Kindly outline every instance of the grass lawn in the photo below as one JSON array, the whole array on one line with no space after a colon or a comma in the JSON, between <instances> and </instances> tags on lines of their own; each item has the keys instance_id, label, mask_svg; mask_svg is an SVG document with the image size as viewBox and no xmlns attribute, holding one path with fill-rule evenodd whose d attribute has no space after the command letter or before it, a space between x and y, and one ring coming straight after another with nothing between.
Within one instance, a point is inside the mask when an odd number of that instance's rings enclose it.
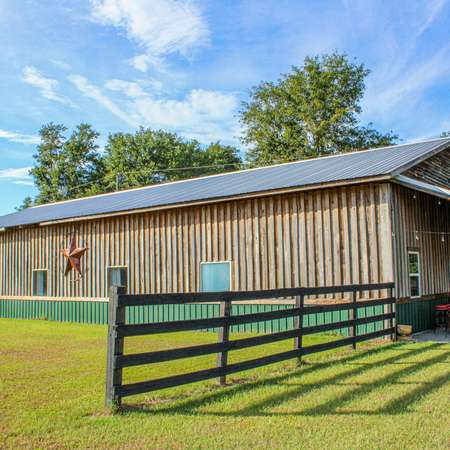
<instances>
[{"instance_id":1,"label":"grass lawn","mask_svg":"<svg viewBox=\"0 0 450 450\"><path fill-rule=\"evenodd\" d=\"M38 321L0 319L0 448L89 448L216 449L221 448L328 449L450 449L450 344L382 343L361 345L356 352L346 349L307 357L307 363L298 369L292 361L249 371L229 377L230 385L220 389L213 380L124 399L125 411L116 417L106 414L103 407L105 369L106 327ZM215 366L215 357L209 356L125 370L125 383ZM216 334L197 332L129 339L126 351L132 352L210 342L217 339ZM292 348L292 341L229 353L232 362ZM306 338L306 344L317 343L331 338L324 335Z\"/></svg>"}]
</instances>

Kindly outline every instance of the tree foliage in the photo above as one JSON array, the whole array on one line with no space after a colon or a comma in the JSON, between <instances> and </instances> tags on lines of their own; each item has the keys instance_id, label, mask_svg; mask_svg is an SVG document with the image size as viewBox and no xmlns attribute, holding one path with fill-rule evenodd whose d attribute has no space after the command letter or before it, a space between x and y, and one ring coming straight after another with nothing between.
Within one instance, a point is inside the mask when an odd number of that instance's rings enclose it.
<instances>
[{"instance_id":1,"label":"tree foliage","mask_svg":"<svg viewBox=\"0 0 450 450\"><path fill-rule=\"evenodd\" d=\"M171 181L239 169L243 162L236 148L215 142L204 148L196 141L188 141L173 133L142 128L133 133L116 133L109 136L104 152L100 152L97 144L98 134L89 124L79 124L70 136L66 137L67 128L60 124L48 123L40 129L41 142L37 147L34 166L30 172L38 190L38 195L34 200L28 197L24 201L17 209L21 210L33 205L75 198L132 187L138 187L167 181Z\"/></svg>"},{"instance_id":2,"label":"tree foliage","mask_svg":"<svg viewBox=\"0 0 450 450\"><path fill-rule=\"evenodd\" d=\"M284 75L276 82L264 82L252 89L249 102L243 102L240 117L244 130L243 142L250 146L247 156L252 165L260 165L309 158L394 143L397 137L391 133L384 134L373 129L371 124L364 127L359 125L360 104L365 88L365 79L369 72L363 65L350 61L346 55L334 54L305 58L303 67L293 67L290 73Z\"/></svg>"},{"instance_id":3,"label":"tree foliage","mask_svg":"<svg viewBox=\"0 0 450 450\"><path fill-rule=\"evenodd\" d=\"M132 187L177 180L238 169L242 161L235 147L221 145L218 141L203 149L197 141L185 141L178 134L141 128L135 133L117 133L109 136L104 159L105 171L105 182L108 189Z\"/></svg>"},{"instance_id":4,"label":"tree foliage","mask_svg":"<svg viewBox=\"0 0 450 450\"><path fill-rule=\"evenodd\" d=\"M37 204L41 204L84 196L102 191L101 179L102 175L102 159L98 151L97 139L99 134L88 124L81 124L77 126L70 136L66 137L67 128L60 124L49 123L43 126L40 131L41 142L37 147L37 151L34 156L35 164L30 173L34 179L35 184L38 190L38 195L34 201Z\"/></svg>"},{"instance_id":5,"label":"tree foliage","mask_svg":"<svg viewBox=\"0 0 450 450\"><path fill-rule=\"evenodd\" d=\"M33 206L33 200L31 196L26 196L23 200L21 205L15 208L17 212L18 211L22 211L28 208Z\"/></svg>"}]
</instances>

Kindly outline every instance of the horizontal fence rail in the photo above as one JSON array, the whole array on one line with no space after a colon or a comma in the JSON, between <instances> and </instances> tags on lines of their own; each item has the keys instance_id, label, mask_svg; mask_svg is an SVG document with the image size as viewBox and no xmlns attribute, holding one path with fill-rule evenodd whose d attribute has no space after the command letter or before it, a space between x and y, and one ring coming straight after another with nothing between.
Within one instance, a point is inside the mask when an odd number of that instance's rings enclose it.
<instances>
[{"instance_id":1,"label":"horizontal fence rail","mask_svg":"<svg viewBox=\"0 0 450 450\"><path fill-rule=\"evenodd\" d=\"M294 358L299 359L303 356L344 346L351 345L355 348L356 343L389 335L395 339L395 298L391 296L394 283L371 284L323 287L313 288L293 288L256 291L142 295L126 295L123 287L113 287L110 293L106 390L106 404L110 407L119 407L123 397L214 378L218 378L221 384L225 384L227 375ZM125 323L125 307L147 304L165 304L211 302L221 302L221 317L131 325ZM124 337L207 329L219 328L219 342L214 343L135 354L123 355ZM124 368L206 355L217 354L217 367L190 373L124 385L122 379ZM231 326L283 318L293 317L295 321L294 329L229 341L229 331ZM235 301L295 297L295 305L289 309L231 316L231 303ZM233 364L227 364L227 352L276 342L294 338L294 349L287 351ZM350 337L306 347L302 346L302 337L311 334L335 330L344 328L350 329ZM308 314L335 311L349 311L349 319L337 322L303 327L303 317ZM330 294L347 292L352 294L350 302L304 306L304 296ZM357 301L357 293L371 290L388 290L389 296L381 299ZM358 310L368 306L384 306L384 313L365 317L358 317ZM357 333L358 325L383 322L383 329L359 335Z\"/></svg>"}]
</instances>

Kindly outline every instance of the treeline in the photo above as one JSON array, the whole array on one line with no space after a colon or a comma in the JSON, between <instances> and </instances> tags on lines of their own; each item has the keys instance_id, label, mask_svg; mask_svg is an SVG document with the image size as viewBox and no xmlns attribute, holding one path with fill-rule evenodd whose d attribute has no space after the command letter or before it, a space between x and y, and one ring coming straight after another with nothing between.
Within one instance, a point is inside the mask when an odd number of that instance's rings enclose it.
<instances>
[{"instance_id":1,"label":"treeline","mask_svg":"<svg viewBox=\"0 0 450 450\"><path fill-rule=\"evenodd\" d=\"M34 167L30 170L39 194L34 199L26 198L23 207L87 196L128 188L239 169L242 161L237 148L215 142L203 148L197 141L188 141L173 133L142 128L134 133L117 133L109 135L105 148L101 152L97 142L99 135L89 124L79 124L68 137L66 126L50 123L40 129L41 142L37 147Z\"/></svg>"},{"instance_id":2,"label":"treeline","mask_svg":"<svg viewBox=\"0 0 450 450\"><path fill-rule=\"evenodd\" d=\"M332 54L305 58L302 67L295 67L275 82L264 82L251 89L248 102L243 102L239 117L243 132L242 141L247 150L244 160L236 147L215 142L205 146L194 140L187 140L172 132L141 128L133 133L115 133L109 135L104 150L98 147L99 134L88 124L79 124L69 136L65 125L50 123L40 129L41 144L37 146L34 168L30 171L39 194L34 198L26 198L21 208L51 202L174 180L237 170L245 166L252 167L315 157L392 144L396 142L397 136L391 132L385 133L375 130L371 124L360 125L361 103L365 90L365 79L370 72L363 65L349 59L346 54Z\"/></svg>"}]
</instances>

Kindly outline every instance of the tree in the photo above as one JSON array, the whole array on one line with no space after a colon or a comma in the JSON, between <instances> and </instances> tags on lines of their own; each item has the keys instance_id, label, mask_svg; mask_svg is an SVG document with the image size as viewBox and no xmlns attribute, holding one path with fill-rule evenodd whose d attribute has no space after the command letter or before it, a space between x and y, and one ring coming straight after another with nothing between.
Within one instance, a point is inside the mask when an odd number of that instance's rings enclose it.
<instances>
[{"instance_id":1,"label":"tree","mask_svg":"<svg viewBox=\"0 0 450 450\"><path fill-rule=\"evenodd\" d=\"M109 136L105 151L104 165L105 169L104 181L107 190L149 185L160 182L172 181L231 170L236 170L242 162L236 148L229 146L223 146L217 142L203 149L197 141L186 141L176 134L159 130L157 131L141 128L133 134L129 133L116 133Z\"/></svg>"},{"instance_id":2,"label":"tree","mask_svg":"<svg viewBox=\"0 0 450 450\"><path fill-rule=\"evenodd\" d=\"M21 205L15 208L17 212L18 211L22 211L28 208L33 206L33 200L31 196L26 196L28 197L25 197Z\"/></svg>"},{"instance_id":3,"label":"tree","mask_svg":"<svg viewBox=\"0 0 450 450\"><path fill-rule=\"evenodd\" d=\"M450 137L450 131L445 131L447 132L442 132L440 137L444 138L449 137Z\"/></svg>"},{"instance_id":4,"label":"tree","mask_svg":"<svg viewBox=\"0 0 450 450\"><path fill-rule=\"evenodd\" d=\"M62 166L60 160L65 138L64 133L68 130L65 126L58 124L50 123L43 126L39 132L41 142L37 147L37 152L34 156L35 162L35 166L31 169L30 173L33 177L34 181L39 193L36 199L36 204L42 204L60 199L61 170Z\"/></svg>"},{"instance_id":5,"label":"tree","mask_svg":"<svg viewBox=\"0 0 450 450\"><path fill-rule=\"evenodd\" d=\"M369 72L363 65L351 62L345 54L334 54L305 58L303 67L293 67L290 73L284 75L276 82L264 82L252 89L250 93L250 101L243 102L240 114L240 120L244 128L243 142L251 147L246 155L251 164L260 165L308 158L391 144L396 141L397 136L391 133L384 134L373 129L371 124L365 127L359 126L360 104L365 88L364 81Z\"/></svg>"},{"instance_id":6,"label":"tree","mask_svg":"<svg viewBox=\"0 0 450 450\"><path fill-rule=\"evenodd\" d=\"M218 142L211 143L204 151L200 152L200 165L203 166L202 175L208 175L237 170L242 167L243 163L238 151L235 147L221 144Z\"/></svg>"},{"instance_id":7,"label":"tree","mask_svg":"<svg viewBox=\"0 0 450 450\"><path fill-rule=\"evenodd\" d=\"M99 152L99 148L96 142L100 134L94 130L90 124L83 123L78 125L69 138L64 144L61 154L61 185L60 190L64 198L73 198L97 194L104 191L103 184L103 160Z\"/></svg>"},{"instance_id":8,"label":"tree","mask_svg":"<svg viewBox=\"0 0 450 450\"><path fill-rule=\"evenodd\" d=\"M102 160L99 154L96 142L99 135L89 124L79 124L67 140L65 135L67 128L60 124L49 123L43 126L40 131L41 142L37 148L37 152L34 156L36 162L30 172L38 189L38 193L35 203L40 204L85 196L103 191L102 180Z\"/></svg>"}]
</instances>

